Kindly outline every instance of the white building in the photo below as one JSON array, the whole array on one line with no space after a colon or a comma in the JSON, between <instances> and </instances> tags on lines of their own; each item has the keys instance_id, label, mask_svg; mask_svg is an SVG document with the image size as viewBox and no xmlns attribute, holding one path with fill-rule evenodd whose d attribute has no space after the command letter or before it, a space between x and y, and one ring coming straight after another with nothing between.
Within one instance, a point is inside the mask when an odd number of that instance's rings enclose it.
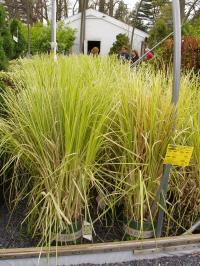
<instances>
[{"instance_id":1,"label":"white building","mask_svg":"<svg viewBox=\"0 0 200 266\"><path fill-rule=\"evenodd\" d=\"M131 26L116 19L100 12L92 9L86 9L86 28L84 44L84 54L88 54L93 47L99 47L101 55L105 55L108 54L112 45L116 40L116 36L121 33L127 35L131 39L132 30L132 26ZM72 28L76 30L76 39L72 51L74 53L79 53L80 41L81 17L80 13L66 19L65 20L65 25ZM148 34L138 29L135 29L134 37L133 42L133 48L137 50L141 55L142 44L148 35Z\"/></svg>"}]
</instances>

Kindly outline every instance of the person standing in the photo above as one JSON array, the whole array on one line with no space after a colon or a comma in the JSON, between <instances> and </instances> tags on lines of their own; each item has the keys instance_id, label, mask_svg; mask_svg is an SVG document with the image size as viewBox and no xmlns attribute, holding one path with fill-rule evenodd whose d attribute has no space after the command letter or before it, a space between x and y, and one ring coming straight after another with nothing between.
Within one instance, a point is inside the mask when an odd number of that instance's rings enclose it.
<instances>
[{"instance_id":1,"label":"person standing","mask_svg":"<svg viewBox=\"0 0 200 266\"><path fill-rule=\"evenodd\" d=\"M135 63L139 58L138 52L136 50L132 50L131 52L130 61L131 64Z\"/></svg>"},{"instance_id":2,"label":"person standing","mask_svg":"<svg viewBox=\"0 0 200 266\"><path fill-rule=\"evenodd\" d=\"M90 53L90 55L97 56L98 56L100 51L98 47L93 47Z\"/></svg>"},{"instance_id":3,"label":"person standing","mask_svg":"<svg viewBox=\"0 0 200 266\"><path fill-rule=\"evenodd\" d=\"M149 48L146 48L145 51L146 54L147 52L146 57L147 62L148 61L153 59L154 57L153 51L152 53Z\"/></svg>"},{"instance_id":4,"label":"person standing","mask_svg":"<svg viewBox=\"0 0 200 266\"><path fill-rule=\"evenodd\" d=\"M129 55L128 48L125 46L123 46L120 53L119 52L118 58L123 62L129 61L130 57Z\"/></svg>"}]
</instances>

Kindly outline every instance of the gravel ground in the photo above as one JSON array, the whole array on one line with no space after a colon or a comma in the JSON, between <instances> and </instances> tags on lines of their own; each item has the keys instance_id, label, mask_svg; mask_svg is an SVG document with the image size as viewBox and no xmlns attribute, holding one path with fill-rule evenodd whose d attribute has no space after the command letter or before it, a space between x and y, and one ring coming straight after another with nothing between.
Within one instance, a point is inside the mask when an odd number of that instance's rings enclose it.
<instances>
[{"instance_id":1,"label":"gravel ground","mask_svg":"<svg viewBox=\"0 0 200 266\"><path fill-rule=\"evenodd\" d=\"M101 220L97 221L94 225L94 227L96 235L94 233L93 235L93 239L94 243L108 242L112 242L121 241L123 238L124 234L122 221L123 219L123 210L121 206L119 208L119 206L115 208L115 216L110 209L103 218L102 216ZM95 208L91 208L91 215L93 220L95 220L97 216L98 218L98 213L96 213L97 207L97 202L93 201L92 205Z\"/></svg>"},{"instance_id":2,"label":"gravel ground","mask_svg":"<svg viewBox=\"0 0 200 266\"><path fill-rule=\"evenodd\" d=\"M122 266L196 266L200 265L200 255L189 255L185 256L178 256L166 257L154 260L154 259L149 260L135 261L119 263L109 264L80 264L75 266L79 266Z\"/></svg>"},{"instance_id":3,"label":"gravel ground","mask_svg":"<svg viewBox=\"0 0 200 266\"><path fill-rule=\"evenodd\" d=\"M94 243L108 242L112 242L121 241L124 235L122 225L120 222L116 221L113 223L110 218L106 220L98 221L94 226L94 227L96 235L93 235L93 239Z\"/></svg>"},{"instance_id":4,"label":"gravel ground","mask_svg":"<svg viewBox=\"0 0 200 266\"><path fill-rule=\"evenodd\" d=\"M0 248L13 248L32 247L36 246L36 239L35 241L28 237L26 233L26 228L25 224L22 228L21 224L25 216L26 203L22 203L24 204L19 205L15 212L11 216L11 214L5 205L0 207ZM155 259L148 259L137 261L126 262L122 263L108 264L95 264L96 266L152 266L200 266L200 254L192 254L190 255L166 257ZM112 215L108 214L107 219L96 223L95 226L96 236L94 236L94 243L102 242L102 241L106 242L111 241L117 241L121 239L123 235L122 227L121 224L116 222L112 224ZM90 266L95 265L93 264L81 264L78 266ZM86 240L84 243L88 243Z\"/></svg>"},{"instance_id":5,"label":"gravel ground","mask_svg":"<svg viewBox=\"0 0 200 266\"><path fill-rule=\"evenodd\" d=\"M0 206L0 248L14 248L31 247L36 246L36 242L26 235L26 226L21 227L21 223L25 216L25 202L16 208L18 209L11 216L6 206ZM96 266L151 266L200 266L200 254L192 254L190 255L166 257L155 259L148 259L137 261L126 262L122 263L108 264L95 264ZM120 224L116 223L111 225L111 217L107 219L101 222L99 222L95 225L95 229L97 234L94 238L94 242L98 242L116 240L114 241L120 240L122 236L122 232ZM95 265L93 264L81 264L78 266L90 266Z\"/></svg>"},{"instance_id":6,"label":"gravel ground","mask_svg":"<svg viewBox=\"0 0 200 266\"><path fill-rule=\"evenodd\" d=\"M22 228L21 224L25 216L24 213L25 208L24 204L20 204L22 205L19 205L16 211L11 215L11 214L5 205L1 206L0 207L0 248L14 248L31 247L35 246L36 243L29 238L26 234L26 228L24 225Z\"/></svg>"},{"instance_id":7,"label":"gravel ground","mask_svg":"<svg viewBox=\"0 0 200 266\"><path fill-rule=\"evenodd\" d=\"M5 205L0 206L0 248L16 248L29 247L33 247L37 245L37 241L33 240L29 237L27 235L26 225L21 226L22 221L24 220L25 216L26 203L21 203L16 209L15 213L11 214L8 209ZM123 233L121 224L117 222L113 223L112 220L112 215L108 214L106 218L101 221L96 222L94 226L96 234L93 235L93 243L107 242L114 241L119 241L122 239ZM83 244L92 243L87 240L83 240Z\"/></svg>"}]
</instances>

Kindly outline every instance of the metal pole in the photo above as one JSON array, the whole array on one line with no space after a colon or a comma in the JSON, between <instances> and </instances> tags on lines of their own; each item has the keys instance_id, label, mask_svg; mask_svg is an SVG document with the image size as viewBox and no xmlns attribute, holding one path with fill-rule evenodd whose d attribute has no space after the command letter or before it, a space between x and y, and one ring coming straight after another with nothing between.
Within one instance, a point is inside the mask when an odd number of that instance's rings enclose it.
<instances>
[{"instance_id":1,"label":"metal pole","mask_svg":"<svg viewBox=\"0 0 200 266\"><path fill-rule=\"evenodd\" d=\"M179 97L180 86L181 68L181 46L182 42L181 29L181 23L180 8L180 4L179 0L173 0L173 21L174 41L174 59L173 78L173 86L172 103L175 105L177 105Z\"/></svg>"},{"instance_id":2,"label":"metal pole","mask_svg":"<svg viewBox=\"0 0 200 266\"><path fill-rule=\"evenodd\" d=\"M51 50L53 54L54 58L54 61L58 60L57 59L57 54L56 56L57 48L56 33L56 26L57 28L56 21L56 0L52 0L52 27L51 42Z\"/></svg>"},{"instance_id":3,"label":"metal pole","mask_svg":"<svg viewBox=\"0 0 200 266\"><path fill-rule=\"evenodd\" d=\"M189 229L184 233L182 234L184 235L188 235L193 233L193 231L194 231L198 228L200 227L200 219L198 219L196 223L189 228L191 229Z\"/></svg>"},{"instance_id":4,"label":"metal pole","mask_svg":"<svg viewBox=\"0 0 200 266\"><path fill-rule=\"evenodd\" d=\"M172 100L172 104L175 106L177 105L179 97L180 86L181 64L181 42L182 44L181 37L181 23L180 8L180 4L179 0L173 0L172 4L173 10L173 20L174 42L174 50L173 71L173 85ZM159 238L162 234L163 223L164 213L164 209L166 205L166 198L168 186L168 183L170 172L172 165L166 165L164 169L163 178L163 186L161 192L161 198L160 202L161 208L159 208L158 221L157 230L156 234ZM176 108L174 116L176 117L177 107ZM175 123L174 125L174 130L175 128Z\"/></svg>"}]
</instances>

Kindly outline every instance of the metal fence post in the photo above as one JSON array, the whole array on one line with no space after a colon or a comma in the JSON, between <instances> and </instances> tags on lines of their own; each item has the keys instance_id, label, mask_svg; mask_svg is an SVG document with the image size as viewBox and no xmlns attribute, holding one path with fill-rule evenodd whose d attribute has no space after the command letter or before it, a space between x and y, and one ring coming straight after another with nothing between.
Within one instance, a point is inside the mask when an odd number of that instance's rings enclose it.
<instances>
[{"instance_id":1,"label":"metal fence post","mask_svg":"<svg viewBox=\"0 0 200 266\"><path fill-rule=\"evenodd\" d=\"M173 10L173 20L174 42L174 47L173 68L173 83L172 100L172 104L176 107L174 116L176 117L178 99L179 99L180 84L181 66L181 45L182 41L181 36L181 25L180 8L180 4L179 0L173 0L172 4ZM164 209L166 206L166 199L168 186L168 182L171 168L172 166L167 164L164 168L163 178L162 182L163 186L161 189L160 199L160 203L161 207L159 208L158 219L157 231L156 234L159 238L162 234L163 223L164 217ZM174 128L175 130L176 125L175 123Z\"/></svg>"}]
</instances>

